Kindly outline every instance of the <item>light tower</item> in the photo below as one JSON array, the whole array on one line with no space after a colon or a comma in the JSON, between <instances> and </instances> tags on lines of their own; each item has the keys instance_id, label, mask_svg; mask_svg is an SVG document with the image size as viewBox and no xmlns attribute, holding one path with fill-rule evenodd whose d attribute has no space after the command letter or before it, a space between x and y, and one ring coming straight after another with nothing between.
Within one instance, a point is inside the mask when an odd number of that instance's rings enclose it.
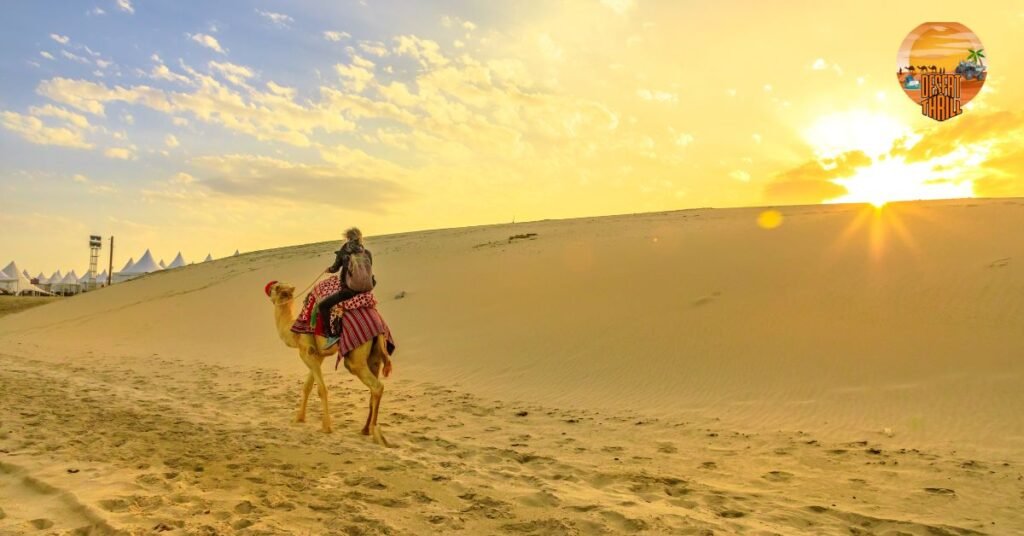
<instances>
[{"instance_id":1,"label":"light tower","mask_svg":"<svg viewBox=\"0 0 1024 536\"><path fill-rule=\"evenodd\" d=\"M90 261L88 274L86 276L86 289L91 290L98 287L96 279L97 273L98 257L102 244L102 240L101 236L94 235L90 235L89 241L90 253Z\"/></svg>"}]
</instances>

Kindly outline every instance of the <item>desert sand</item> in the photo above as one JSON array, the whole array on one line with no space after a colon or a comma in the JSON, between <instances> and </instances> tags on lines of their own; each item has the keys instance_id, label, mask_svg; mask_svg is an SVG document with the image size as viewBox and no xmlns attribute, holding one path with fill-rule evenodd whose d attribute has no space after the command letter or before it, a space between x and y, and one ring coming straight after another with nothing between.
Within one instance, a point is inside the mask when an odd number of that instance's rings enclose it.
<instances>
[{"instance_id":1,"label":"desert sand","mask_svg":"<svg viewBox=\"0 0 1024 536\"><path fill-rule=\"evenodd\" d=\"M785 207L781 226L765 230L756 224L761 209L710 209L476 227L369 237L379 284L375 292L398 345L382 405L381 424L394 448L382 448L357 433L366 414L367 390L355 378L326 364L335 432L319 432L319 404L312 400L307 423L293 423L306 368L274 333L272 307L262 290L270 279L305 288L330 261L337 242L281 248L175 269L0 318L0 534L860 534L1024 534L1024 199L893 203L880 211L861 205Z\"/></svg>"}]
</instances>

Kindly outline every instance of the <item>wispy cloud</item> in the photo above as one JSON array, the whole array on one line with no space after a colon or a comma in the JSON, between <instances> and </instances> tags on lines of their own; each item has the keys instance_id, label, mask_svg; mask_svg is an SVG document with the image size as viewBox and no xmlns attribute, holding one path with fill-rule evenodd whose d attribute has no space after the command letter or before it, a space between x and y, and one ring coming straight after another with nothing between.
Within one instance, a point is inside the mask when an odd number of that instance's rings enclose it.
<instances>
[{"instance_id":1,"label":"wispy cloud","mask_svg":"<svg viewBox=\"0 0 1024 536\"><path fill-rule=\"evenodd\" d=\"M65 45L70 41L69 37L53 33L51 33L50 38L60 44Z\"/></svg>"},{"instance_id":2,"label":"wispy cloud","mask_svg":"<svg viewBox=\"0 0 1024 536\"><path fill-rule=\"evenodd\" d=\"M130 14L134 14L135 10L132 4L132 0L115 0L117 8L122 11Z\"/></svg>"},{"instance_id":3,"label":"wispy cloud","mask_svg":"<svg viewBox=\"0 0 1024 536\"><path fill-rule=\"evenodd\" d=\"M113 147L105 150L103 154L107 157L112 159L129 160L136 158L133 148L125 147Z\"/></svg>"},{"instance_id":4,"label":"wispy cloud","mask_svg":"<svg viewBox=\"0 0 1024 536\"><path fill-rule=\"evenodd\" d=\"M267 11L259 9L255 9L257 13L275 25L281 27L287 27L295 21L292 17L286 14Z\"/></svg>"},{"instance_id":5,"label":"wispy cloud","mask_svg":"<svg viewBox=\"0 0 1024 536\"><path fill-rule=\"evenodd\" d=\"M341 31L324 31L322 35L323 35L326 40L334 42L338 42L350 38L351 34Z\"/></svg>"},{"instance_id":6,"label":"wispy cloud","mask_svg":"<svg viewBox=\"0 0 1024 536\"><path fill-rule=\"evenodd\" d=\"M208 48L222 54L226 54L226 51L221 46L217 39L207 34L199 33L197 34L188 34L189 38L203 47Z\"/></svg>"}]
</instances>

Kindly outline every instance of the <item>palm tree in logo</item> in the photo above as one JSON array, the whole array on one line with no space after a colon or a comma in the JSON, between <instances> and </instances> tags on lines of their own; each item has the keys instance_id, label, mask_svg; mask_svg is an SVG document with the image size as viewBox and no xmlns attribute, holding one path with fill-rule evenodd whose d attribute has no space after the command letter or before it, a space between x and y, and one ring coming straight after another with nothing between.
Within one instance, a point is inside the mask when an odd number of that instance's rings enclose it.
<instances>
[{"instance_id":1,"label":"palm tree in logo","mask_svg":"<svg viewBox=\"0 0 1024 536\"><path fill-rule=\"evenodd\" d=\"M968 61L971 61L977 64L983 65L982 59L986 57L984 54L984 49L980 49L976 50L972 49L968 49Z\"/></svg>"}]
</instances>

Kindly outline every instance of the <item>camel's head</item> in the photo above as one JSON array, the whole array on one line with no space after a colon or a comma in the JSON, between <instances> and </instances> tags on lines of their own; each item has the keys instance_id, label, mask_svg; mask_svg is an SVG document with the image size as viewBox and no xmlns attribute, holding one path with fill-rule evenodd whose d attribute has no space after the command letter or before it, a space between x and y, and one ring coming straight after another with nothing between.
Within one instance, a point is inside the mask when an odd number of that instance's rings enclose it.
<instances>
[{"instance_id":1,"label":"camel's head","mask_svg":"<svg viewBox=\"0 0 1024 536\"><path fill-rule=\"evenodd\" d=\"M292 301L294 297L295 287L274 281L265 286L265 291L275 305L280 305L288 303Z\"/></svg>"}]
</instances>

